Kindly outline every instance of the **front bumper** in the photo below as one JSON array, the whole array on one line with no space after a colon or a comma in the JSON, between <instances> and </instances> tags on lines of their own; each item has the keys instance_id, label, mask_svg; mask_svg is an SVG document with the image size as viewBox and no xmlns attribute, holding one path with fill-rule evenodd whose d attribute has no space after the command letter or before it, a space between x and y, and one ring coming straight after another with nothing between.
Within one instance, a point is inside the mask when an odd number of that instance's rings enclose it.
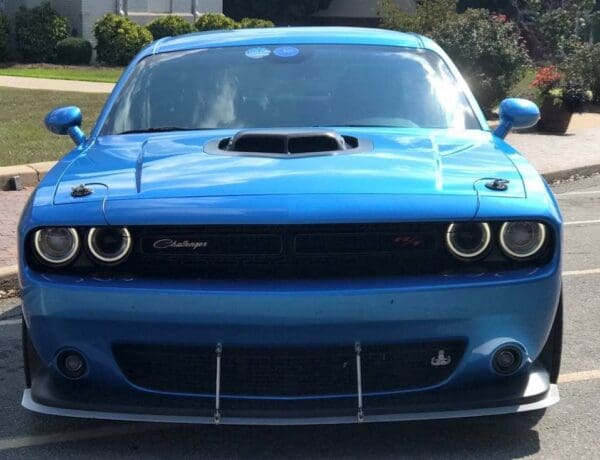
<instances>
[{"instance_id":1,"label":"front bumper","mask_svg":"<svg viewBox=\"0 0 600 460\"><path fill-rule=\"evenodd\" d=\"M531 272L448 279L386 280L273 284L181 282L160 287L149 280L81 280L24 272L23 309L37 363L33 371L31 389L24 391L23 407L43 413L77 417L193 423L266 424L309 424L409 420L489 415L540 409L558 402L558 392L539 358L552 326L560 294L559 270L548 267ZM451 375L435 385L387 392L368 392L358 389L350 393L301 397L251 396L240 392L201 394L165 391L141 387L128 380L113 354L115 344L126 343L222 347L304 347L364 344L387 344L458 339L465 343L465 351ZM490 361L493 353L502 344L515 344L524 350L524 361L519 371L509 377L495 374ZM78 349L88 360L88 372L79 380L64 379L57 368L56 358L62 349ZM211 371L209 378L219 380Z\"/></svg>"}]
</instances>

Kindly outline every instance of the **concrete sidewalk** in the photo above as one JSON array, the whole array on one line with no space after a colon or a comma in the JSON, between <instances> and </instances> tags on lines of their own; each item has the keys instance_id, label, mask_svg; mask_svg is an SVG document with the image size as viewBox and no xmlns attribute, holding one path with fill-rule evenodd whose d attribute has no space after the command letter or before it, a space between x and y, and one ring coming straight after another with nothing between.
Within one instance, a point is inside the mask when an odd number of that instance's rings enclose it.
<instances>
[{"instance_id":1,"label":"concrete sidewalk","mask_svg":"<svg viewBox=\"0 0 600 460\"><path fill-rule=\"evenodd\" d=\"M531 133L523 134L512 132L507 138L507 142L521 152L536 168L542 174L550 181L567 177L573 174L586 174L593 172L600 171L600 114L592 113L574 114L567 135L550 135L539 133Z\"/></svg>"},{"instance_id":2,"label":"concrete sidewalk","mask_svg":"<svg viewBox=\"0 0 600 460\"><path fill-rule=\"evenodd\" d=\"M23 77L5 76L0 76L0 86L7 87L26 89L48 90L55 91L78 92L91 93L110 93L115 85L111 83L89 82L85 81L65 80Z\"/></svg>"}]
</instances>

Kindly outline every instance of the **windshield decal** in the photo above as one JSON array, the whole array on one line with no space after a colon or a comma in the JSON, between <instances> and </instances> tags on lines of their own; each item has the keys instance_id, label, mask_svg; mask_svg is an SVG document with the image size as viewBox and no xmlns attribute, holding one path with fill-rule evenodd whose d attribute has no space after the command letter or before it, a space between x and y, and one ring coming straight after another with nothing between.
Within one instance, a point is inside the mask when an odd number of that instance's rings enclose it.
<instances>
[{"instance_id":1,"label":"windshield decal","mask_svg":"<svg viewBox=\"0 0 600 460\"><path fill-rule=\"evenodd\" d=\"M268 56L271 54L271 50L268 49L263 47L254 47L256 48L251 48L247 50L246 49L245 55L250 58L255 59L260 59Z\"/></svg>"},{"instance_id":2,"label":"windshield decal","mask_svg":"<svg viewBox=\"0 0 600 460\"><path fill-rule=\"evenodd\" d=\"M273 54L281 58L290 58L295 57L301 52L298 48L290 46L283 46L276 48L273 52Z\"/></svg>"}]
</instances>

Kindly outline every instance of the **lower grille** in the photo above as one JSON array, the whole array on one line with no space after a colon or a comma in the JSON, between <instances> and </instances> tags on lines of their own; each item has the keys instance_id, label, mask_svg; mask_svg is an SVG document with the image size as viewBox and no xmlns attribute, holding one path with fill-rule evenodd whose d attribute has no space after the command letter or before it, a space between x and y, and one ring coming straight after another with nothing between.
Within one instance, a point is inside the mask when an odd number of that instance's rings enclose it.
<instances>
[{"instance_id":1,"label":"lower grille","mask_svg":"<svg viewBox=\"0 0 600 460\"><path fill-rule=\"evenodd\" d=\"M356 394L356 361L353 345L343 347L311 348L300 347L280 348L223 348L221 367L221 391L224 396L285 397L320 396ZM458 341L411 344L379 345L362 345L361 364L363 387L365 393L393 391L431 386L446 380L456 367L464 352L464 343ZM129 381L138 386L158 391L214 395L216 378L216 348L142 345L119 345L114 347L114 355L122 371Z\"/></svg>"}]
</instances>

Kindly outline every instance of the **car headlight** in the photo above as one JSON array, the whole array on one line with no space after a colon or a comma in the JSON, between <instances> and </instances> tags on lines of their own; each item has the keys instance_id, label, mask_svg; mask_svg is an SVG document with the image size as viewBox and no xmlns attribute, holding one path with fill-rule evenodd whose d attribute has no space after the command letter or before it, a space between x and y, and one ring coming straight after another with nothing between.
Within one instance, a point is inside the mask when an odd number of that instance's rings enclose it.
<instances>
[{"instance_id":1,"label":"car headlight","mask_svg":"<svg viewBox=\"0 0 600 460\"><path fill-rule=\"evenodd\" d=\"M120 262L128 256L132 246L132 241L130 233L127 228L100 227L90 229L87 236L87 247L92 256L98 261L107 264L115 264Z\"/></svg>"},{"instance_id":2,"label":"car headlight","mask_svg":"<svg viewBox=\"0 0 600 460\"><path fill-rule=\"evenodd\" d=\"M35 232L33 240L35 250L38 256L47 264L57 266L68 264L77 256L80 246L80 240L77 232L74 228L60 227L39 229Z\"/></svg>"},{"instance_id":3,"label":"car headlight","mask_svg":"<svg viewBox=\"0 0 600 460\"><path fill-rule=\"evenodd\" d=\"M491 231L489 224L478 222L469 222L467 223L453 223L448 226L446 233L446 245L452 255L460 259L467 260L474 260L480 258L489 248L492 240Z\"/></svg>"},{"instance_id":4,"label":"car headlight","mask_svg":"<svg viewBox=\"0 0 600 460\"><path fill-rule=\"evenodd\" d=\"M545 225L539 222L519 221L514 222L505 222L500 229L499 240L501 248L506 255L512 258L520 260L530 258L539 253L544 246L547 238L547 231Z\"/></svg>"}]
</instances>

